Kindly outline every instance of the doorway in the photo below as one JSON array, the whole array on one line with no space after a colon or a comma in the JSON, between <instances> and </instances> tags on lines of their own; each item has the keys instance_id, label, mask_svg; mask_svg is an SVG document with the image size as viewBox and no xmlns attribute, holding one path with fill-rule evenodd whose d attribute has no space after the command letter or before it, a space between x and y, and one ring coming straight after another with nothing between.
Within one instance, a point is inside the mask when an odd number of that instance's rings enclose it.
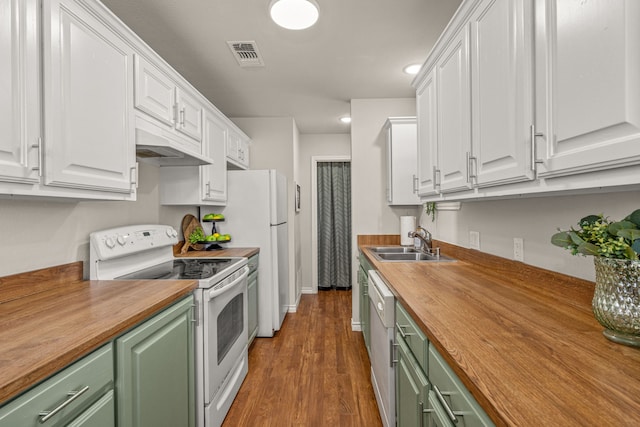
<instances>
[{"instance_id":1,"label":"doorway","mask_svg":"<svg viewBox=\"0 0 640 427\"><path fill-rule=\"evenodd\" d=\"M314 179L312 185L314 191L313 222L313 236L315 241L312 246L315 250L313 254L313 264L314 286L316 290L343 289L351 289L351 166L350 159L338 158L322 159L314 157L312 168Z\"/></svg>"}]
</instances>

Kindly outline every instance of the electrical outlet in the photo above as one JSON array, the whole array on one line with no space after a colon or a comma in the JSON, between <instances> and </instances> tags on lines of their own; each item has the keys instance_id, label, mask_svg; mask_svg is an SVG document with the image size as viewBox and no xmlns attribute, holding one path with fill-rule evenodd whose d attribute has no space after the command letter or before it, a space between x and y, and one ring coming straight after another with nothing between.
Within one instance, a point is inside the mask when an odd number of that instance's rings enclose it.
<instances>
[{"instance_id":1,"label":"electrical outlet","mask_svg":"<svg viewBox=\"0 0 640 427\"><path fill-rule=\"evenodd\" d=\"M479 232L475 231L470 231L469 234L469 248L479 250L480 248L480 236Z\"/></svg>"},{"instance_id":2,"label":"electrical outlet","mask_svg":"<svg viewBox=\"0 0 640 427\"><path fill-rule=\"evenodd\" d=\"M524 246L523 239L521 238L514 238L513 241L513 256L514 260L519 261L524 261Z\"/></svg>"}]
</instances>

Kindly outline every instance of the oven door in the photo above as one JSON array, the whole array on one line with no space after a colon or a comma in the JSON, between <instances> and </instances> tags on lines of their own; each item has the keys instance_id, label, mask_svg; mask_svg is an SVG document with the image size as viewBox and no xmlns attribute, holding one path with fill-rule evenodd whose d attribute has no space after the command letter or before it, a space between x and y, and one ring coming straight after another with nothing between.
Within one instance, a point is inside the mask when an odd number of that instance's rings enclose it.
<instances>
[{"instance_id":1,"label":"oven door","mask_svg":"<svg viewBox=\"0 0 640 427\"><path fill-rule=\"evenodd\" d=\"M241 275L231 280L232 281L219 289L212 288L203 290L203 302L204 352L203 356L205 402L205 406L211 402L238 360L246 349L248 342L248 317L247 286L248 268L244 267L241 271Z\"/></svg>"}]
</instances>

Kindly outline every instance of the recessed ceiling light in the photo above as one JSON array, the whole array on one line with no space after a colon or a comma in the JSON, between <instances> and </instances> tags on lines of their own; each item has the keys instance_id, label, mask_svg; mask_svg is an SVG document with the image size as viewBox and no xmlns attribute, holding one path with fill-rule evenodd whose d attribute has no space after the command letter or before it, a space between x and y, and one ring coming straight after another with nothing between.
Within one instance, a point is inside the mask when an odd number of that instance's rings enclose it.
<instances>
[{"instance_id":1,"label":"recessed ceiling light","mask_svg":"<svg viewBox=\"0 0 640 427\"><path fill-rule=\"evenodd\" d=\"M317 3L313 0L272 0L270 7L270 14L273 21L281 27L292 30L299 30L308 28L315 24L319 16L319 11Z\"/></svg>"},{"instance_id":2,"label":"recessed ceiling light","mask_svg":"<svg viewBox=\"0 0 640 427\"><path fill-rule=\"evenodd\" d=\"M406 66L403 70L404 72L408 74L413 75L417 74L420 70L422 66L422 64L413 64Z\"/></svg>"},{"instance_id":3,"label":"recessed ceiling light","mask_svg":"<svg viewBox=\"0 0 640 427\"><path fill-rule=\"evenodd\" d=\"M346 124L351 123L351 117L347 116L346 116L339 118L340 122L341 122Z\"/></svg>"}]
</instances>

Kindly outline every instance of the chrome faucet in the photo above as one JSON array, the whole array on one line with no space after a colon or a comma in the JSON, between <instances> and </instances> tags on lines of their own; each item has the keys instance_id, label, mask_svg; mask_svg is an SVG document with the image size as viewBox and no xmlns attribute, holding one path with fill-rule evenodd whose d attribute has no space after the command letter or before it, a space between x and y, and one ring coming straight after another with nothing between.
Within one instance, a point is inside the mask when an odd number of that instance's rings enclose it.
<instances>
[{"instance_id":1,"label":"chrome faucet","mask_svg":"<svg viewBox=\"0 0 640 427\"><path fill-rule=\"evenodd\" d=\"M412 231L408 232L408 237L418 238L421 242L420 250L426 253L432 253L432 234L422 227L417 225L416 231Z\"/></svg>"}]
</instances>

